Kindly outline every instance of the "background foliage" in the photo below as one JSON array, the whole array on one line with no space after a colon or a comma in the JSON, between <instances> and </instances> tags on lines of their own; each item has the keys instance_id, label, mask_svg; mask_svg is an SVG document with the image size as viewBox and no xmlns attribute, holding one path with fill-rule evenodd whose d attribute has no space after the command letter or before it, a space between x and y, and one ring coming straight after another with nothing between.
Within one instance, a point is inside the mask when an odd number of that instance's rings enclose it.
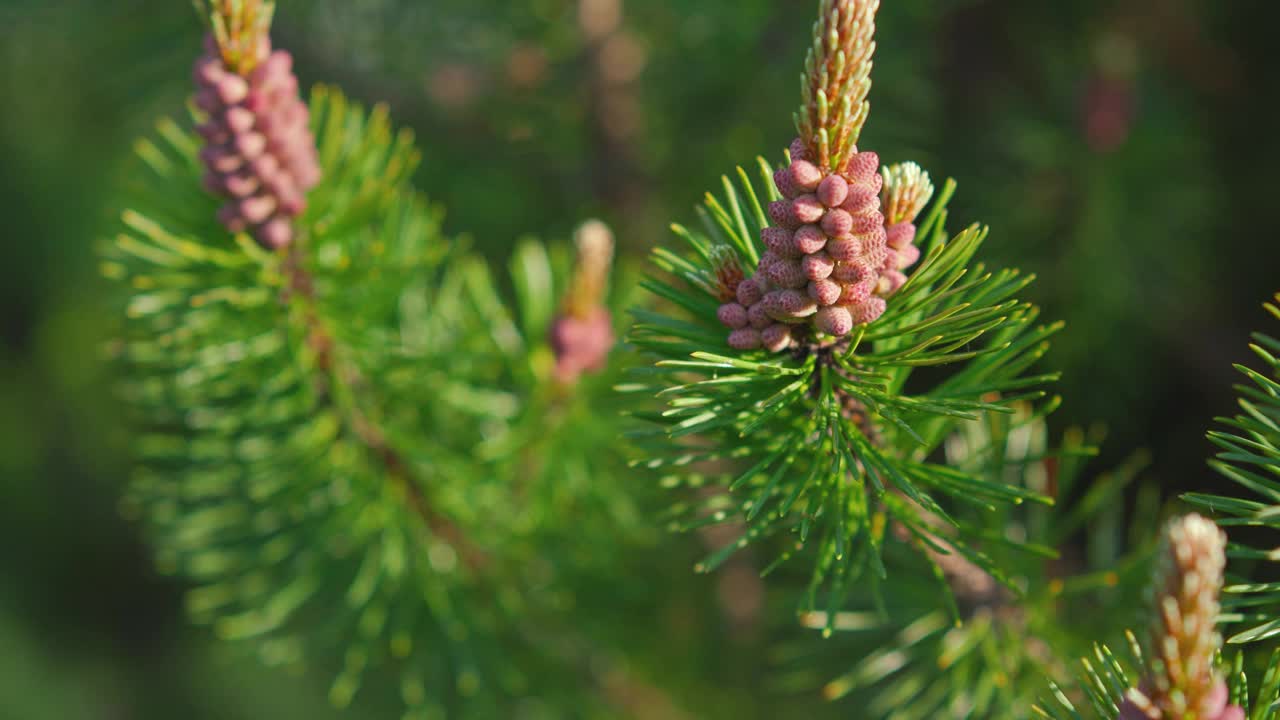
<instances>
[{"instance_id":1,"label":"background foliage","mask_svg":"<svg viewBox=\"0 0 1280 720\"><path fill-rule=\"evenodd\" d=\"M1100 467L1115 467L1136 447L1148 447L1155 461L1145 473L1169 497L1179 490L1225 488L1205 466L1209 417L1233 413L1231 362L1249 360L1245 339L1263 320L1257 304L1274 292L1280 253L1269 219L1278 136L1264 127L1275 72L1267 4L1202 0L1099 0L1028 3L1011 0L897 0L882 10L873 112L866 134L885 158L913 159L960 182L951 217L991 223L987 257L1040 275L1028 293L1048 318L1067 320L1051 357L1066 403L1052 424L1103 422L1109 430ZM0 638L0 715L27 718L328 717L324 679L263 673L185 624L178 586L153 574L136 532L117 512L126 443L98 349L109 315L90 244L107 224L128 170L132 139L180 108L200 30L187 2L0 0L0 143L0 197L8 261L0 265ZM599 214L618 229L625 254L640 256L731 167L786 144L797 69L812 18L809 0L623 0L620 26L599 14L580 17L577 0L282 1L279 42L294 49L304 81L335 82L360 101L389 100L397 123L415 128L425 155L415 184L448 210L446 233L470 232L477 247L504 262L521 234L563 239L582 218ZM729 690L720 711L747 706L762 691L748 664L731 658L770 630L737 628L728 611L697 606L725 579L672 571L667 585L639 590L659 638L682 660L667 672L687 679L710 672Z\"/></svg>"}]
</instances>

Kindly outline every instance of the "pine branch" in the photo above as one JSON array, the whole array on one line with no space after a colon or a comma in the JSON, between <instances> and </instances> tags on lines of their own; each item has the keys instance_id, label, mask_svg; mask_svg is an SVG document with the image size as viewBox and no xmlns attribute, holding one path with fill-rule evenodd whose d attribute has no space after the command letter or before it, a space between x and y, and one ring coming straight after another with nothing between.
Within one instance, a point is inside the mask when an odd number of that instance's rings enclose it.
<instances>
[{"instance_id":1,"label":"pine branch","mask_svg":"<svg viewBox=\"0 0 1280 720\"><path fill-rule=\"evenodd\" d=\"M487 563L486 552L472 544L456 524L432 507L422 487L421 481L415 477L405 457L390 445L385 433L357 403L343 409L334 402L335 395L354 393L337 391L335 386L340 384L348 388L361 388L367 384L357 368L335 360L335 340L317 313L314 280L308 271L303 256L303 244L289 246L284 266L288 282L285 298L301 305L304 327L303 332L314 355L318 393L329 408L343 415L348 431L360 440L367 452L380 460L387 479L419 518L431 535L443 539L458 553L471 570L478 570Z\"/></svg>"},{"instance_id":2,"label":"pine branch","mask_svg":"<svg viewBox=\"0 0 1280 720\"><path fill-rule=\"evenodd\" d=\"M1013 416L995 415L964 425L944 444L949 465L1039 491L1071 496L1079 486L1105 490L1105 495L1089 494L1066 508L1047 508L1029 504L990 511L957 509L956 520L983 543L983 548L1010 583L1026 591L1018 598L960 553L931 548L913 557L901 551L889 556L899 571L870 589L851 595L845 609L832 616L822 611L801 614L802 625L831 635L824 642L795 643L782 680L790 691L804 691L818 684L827 698L840 699L869 718L978 717L1013 720L1029 717L1044 688L1044 678L1068 675L1069 659L1090 649L1077 629L1085 623L1102 636L1118 636L1145 581L1144 562L1149 550L1141 547L1123 556L1114 554L1102 532L1090 540L1088 566L1059 559L1054 549L1064 543L1082 513L1100 528L1117 522L1117 507L1105 499L1122 494L1147 463L1143 456L1095 478L1085 465L1096 452L1080 431L1070 431L1057 446L1051 444L1046 422L1027 405L1019 403ZM936 598L949 590L957 601L951 608L938 608ZM849 668L833 679L831 669Z\"/></svg>"},{"instance_id":3,"label":"pine branch","mask_svg":"<svg viewBox=\"0 0 1280 720\"><path fill-rule=\"evenodd\" d=\"M507 422L525 401L475 386L473 371L451 373L450 365L467 356L460 340L482 336L486 320L469 311L447 315L447 268L471 266L439 232L439 216L406 186L418 158L407 133L393 133L383 108L368 113L321 87L310 106L326 177L310 195L289 251L267 252L244 233L230 234L215 217L218 201L201 187L197 139L168 120L138 147L144 166L120 235L104 247L103 271L129 288L122 340L112 347L129 375L123 389L135 411L139 465L127 506L149 524L160 568L194 582L187 601L193 617L229 639L252 639L270 664L289 664L337 648L345 657L329 694L336 705L350 704L371 669L384 665L400 678L401 695L411 715L439 710L491 717L515 695L582 699L565 668L576 664L575 651L562 657L529 631L548 610L502 589L526 584L522 564L539 545L497 545L507 529L474 514L482 508L466 491L476 474L514 475L508 466L479 464L470 456L481 429ZM516 364L550 349L540 340L509 359ZM429 335L439 324L454 322L456 334ZM483 420L458 424L459 410ZM571 453L593 452L583 441Z\"/></svg>"},{"instance_id":4,"label":"pine branch","mask_svg":"<svg viewBox=\"0 0 1280 720\"><path fill-rule=\"evenodd\" d=\"M1038 310L1014 297L1032 280L1012 271L988 272L975 256L987 232L977 224L949 238L945 210L955 185L946 184L927 216L915 224L935 191L928 175L913 163L881 168L878 155L854 147L867 107L876 1L823 0L806 69L804 101L785 167L775 168L760 158L758 182L742 168L699 208L703 231L673 225L685 251L660 248L652 256L657 272L642 285L668 306L665 312L637 310L630 342L656 362L623 390L659 396L667 409L636 413L656 427L633 435L645 467L666 473L664 487L724 486L730 501L680 503L673 513L673 525L686 530L723 522L741 522L742 534L698 566L711 571L748 543L770 543L781 562L803 554L814 568L808 608L836 617L845 593L862 577L886 578L885 547L902 542L926 554L960 555L994 579L1006 577L954 519L957 507L1053 503L1052 497L970 474L929 460L950 432L993 413L1009 413L1011 402L1039 399L1052 375L1023 376L1043 354L1057 326L1037 326ZM917 368L952 366L951 374L927 389L910 382ZM822 607L813 607L820 587L826 588Z\"/></svg>"},{"instance_id":5,"label":"pine branch","mask_svg":"<svg viewBox=\"0 0 1280 720\"><path fill-rule=\"evenodd\" d=\"M1236 387L1242 413L1232 418L1218 418L1221 429L1210 432L1207 438L1221 450L1210 463L1211 467L1246 491L1242 496L1226 496L1198 493L1183 495L1186 501L1218 516L1219 525L1227 527L1280 529L1280 512L1277 507L1280 503L1280 341L1267 334L1255 333L1250 347L1263 363L1261 371L1237 364L1237 368L1249 382ZM1280 607L1280 587L1267 583L1237 582L1225 588L1223 622L1245 625L1228 638L1228 643L1247 643L1271 639L1280 633L1280 618L1262 609ZM1234 543L1228 550L1228 556L1245 568L1253 562L1275 560L1275 550ZM1280 318L1280 297L1279 293L1273 302L1263 306L1273 317Z\"/></svg>"},{"instance_id":6,"label":"pine branch","mask_svg":"<svg viewBox=\"0 0 1280 720\"><path fill-rule=\"evenodd\" d=\"M659 394L669 410L638 415L660 427L634 436L646 467L668 473L663 485L723 484L745 502L736 514L748 523L740 540L709 558L702 568L711 569L744 543L789 536L783 558L806 546L815 550L820 573L840 587L866 569L882 575L879 557L885 539L874 528L890 520L913 529L912 537L926 547L937 539L969 549L959 538L919 520L926 513L953 525L929 491L982 505L1048 500L1045 496L993 482L926 460L952 430L989 413L1008 413L1008 403L1043 395L1033 388L1054 376L1020 377L1045 350L1045 340L1057 327L1037 327L1035 308L1009 299L1029 281L1011 272L990 273L970 264L985 234L975 226L947 242L940 204L923 223L920 234L930 253L878 321L844 341L808 344L776 359L734 351L717 331L721 276L763 251L754 237L767 225L760 199L773 196L771 168L761 160L762 190L740 168L738 188L725 181L726 199L708 199L702 233L676 225L691 254L658 249L652 259L663 275L650 277L642 286L683 311L683 319L638 309L630 342L659 360L624 391ZM915 368L949 363L965 366L932 389L908 394L902 391ZM691 505L676 522L686 528L730 518L724 511ZM984 571L994 570L980 554L971 554ZM850 552L854 562L833 562Z\"/></svg>"}]
</instances>

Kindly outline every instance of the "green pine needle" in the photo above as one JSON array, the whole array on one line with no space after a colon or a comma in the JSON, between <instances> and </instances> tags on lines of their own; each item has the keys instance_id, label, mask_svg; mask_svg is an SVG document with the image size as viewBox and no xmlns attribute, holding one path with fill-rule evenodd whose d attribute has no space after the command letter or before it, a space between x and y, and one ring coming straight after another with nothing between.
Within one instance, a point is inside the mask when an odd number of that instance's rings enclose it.
<instances>
[{"instance_id":1,"label":"green pine needle","mask_svg":"<svg viewBox=\"0 0 1280 720\"><path fill-rule=\"evenodd\" d=\"M1183 497L1187 502L1214 514L1223 528L1248 527L1280 529L1280 361L1274 351L1280 343L1269 335L1257 333L1250 347L1262 362L1262 371L1243 366L1236 366L1249 382L1237 386L1241 413L1232 418L1218 418L1223 430L1208 432L1208 440L1220 449L1209 466L1242 488L1246 492L1238 497L1189 492ZM1227 639L1228 643L1242 644L1265 640L1280 634L1280 624L1274 616L1280 605L1280 588L1271 583L1232 584L1223 589L1223 622L1239 626ZM1272 543L1261 548L1252 548L1236 543L1229 547L1228 556L1239 563L1277 559ZM1264 307L1272 316L1280 316L1280 293Z\"/></svg>"}]
</instances>

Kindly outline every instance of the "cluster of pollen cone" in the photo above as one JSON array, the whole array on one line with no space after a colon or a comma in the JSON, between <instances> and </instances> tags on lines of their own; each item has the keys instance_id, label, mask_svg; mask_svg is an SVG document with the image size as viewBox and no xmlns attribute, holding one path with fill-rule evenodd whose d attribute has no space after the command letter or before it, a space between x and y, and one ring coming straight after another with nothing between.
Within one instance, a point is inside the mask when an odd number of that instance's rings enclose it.
<instances>
[{"instance_id":1,"label":"cluster of pollen cone","mask_svg":"<svg viewBox=\"0 0 1280 720\"><path fill-rule=\"evenodd\" d=\"M815 332L837 338L846 336L857 326L875 321L886 311L886 299L907 281L903 271L918 261L921 252L914 244L916 229L912 222L933 191L926 176L916 171L907 183L894 184L902 173L888 171L882 176L879 158L875 152L853 152L842 168L827 172L811 161L805 144L798 138L790 147L791 163L775 172L774 181L783 198L768 207L771 226L761 231L765 248L755 273L737 283L732 300L719 307L718 319L730 329L729 345L740 350L762 348L780 353Z\"/></svg>"},{"instance_id":2,"label":"cluster of pollen cone","mask_svg":"<svg viewBox=\"0 0 1280 720\"><path fill-rule=\"evenodd\" d=\"M320 169L306 105L300 99L290 53L280 50L272 51L268 39L262 38L252 70L242 75L226 65L211 37L206 43L206 53L195 62L196 106L208 116L196 129L206 142L200 156L206 168L205 188L227 200L218 213L219 221L232 232L248 232L265 248L278 249L288 245L294 237L293 219L305 209L305 193L319 181Z\"/></svg>"}]
</instances>

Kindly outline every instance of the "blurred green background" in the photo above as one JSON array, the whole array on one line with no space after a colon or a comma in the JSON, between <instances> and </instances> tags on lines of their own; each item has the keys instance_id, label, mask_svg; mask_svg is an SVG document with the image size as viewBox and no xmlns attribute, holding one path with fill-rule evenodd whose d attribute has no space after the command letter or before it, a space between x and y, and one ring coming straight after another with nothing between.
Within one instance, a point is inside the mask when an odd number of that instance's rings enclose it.
<instances>
[{"instance_id":1,"label":"blurred green background","mask_svg":"<svg viewBox=\"0 0 1280 720\"><path fill-rule=\"evenodd\" d=\"M1280 140L1272 127L1277 70L1272 3L1232 0L884 0L871 118L862 143L889 161L918 160L937 177L957 178L953 223L990 223L989 258L1039 274L1032 292L1048 318L1068 321L1049 363L1063 370L1065 404L1055 423L1105 423L1111 459L1143 446L1155 453L1150 475L1169 491L1211 485L1203 433L1212 416L1231 410L1232 362L1247 359L1247 333L1266 321L1258 305L1280 287L1280 246L1272 221ZM337 716L324 702L324 679L268 674L183 623L180 587L153 574L142 541L116 511L126 445L98 348L109 322L92 243L110 224L133 142L159 115L180 113L201 27L185 0L0 0L0 216L6 254L0 273L0 719L309 718ZM563 239L586 217L601 216L616 229L627 254L641 256L729 170L763 152L776 158L787 141L814 1L810 0L282 0L276 42L294 51L303 80L341 84L356 99L389 102L397 122L416 128L425 158L418 185L449 210L448 230L468 233L496 259L523 233ZM392 717L367 706L343 717Z\"/></svg>"}]
</instances>

